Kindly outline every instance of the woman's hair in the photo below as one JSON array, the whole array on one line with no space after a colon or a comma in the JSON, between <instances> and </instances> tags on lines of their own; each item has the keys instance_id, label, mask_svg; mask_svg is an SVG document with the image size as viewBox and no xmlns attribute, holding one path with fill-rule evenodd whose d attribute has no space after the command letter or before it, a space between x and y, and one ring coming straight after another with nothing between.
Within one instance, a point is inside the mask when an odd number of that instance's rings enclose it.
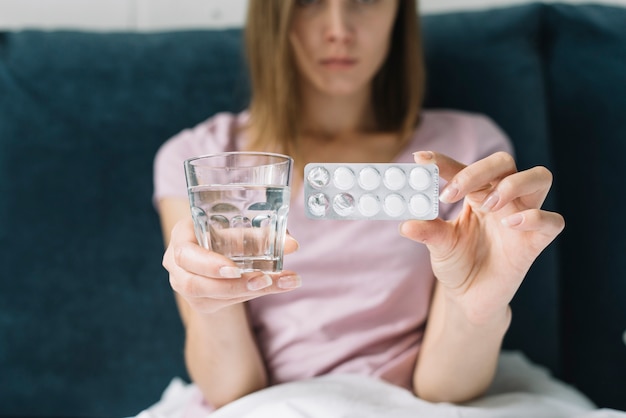
<instances>
[{"instance_id":1,"label":"woman's hair","mask_svg":"<svg viewBox=\"0 0 626 418\"><path fill-rule=\"evenodd\" d=\"M286 153L297 157L298 117L298 106L299 102L295 61L289 40L289 33L295 0L250 0L245 33L246 54L251 86L250 120L254 129L249 147L255 149ZM390 41L390 48L386 60L374 79L372 97L378 127L381 132L398 132L402 141L408 140L418 121L423 97L425 75L416 0L399 0L399 6Z\"/></svg>"}]
</instances>

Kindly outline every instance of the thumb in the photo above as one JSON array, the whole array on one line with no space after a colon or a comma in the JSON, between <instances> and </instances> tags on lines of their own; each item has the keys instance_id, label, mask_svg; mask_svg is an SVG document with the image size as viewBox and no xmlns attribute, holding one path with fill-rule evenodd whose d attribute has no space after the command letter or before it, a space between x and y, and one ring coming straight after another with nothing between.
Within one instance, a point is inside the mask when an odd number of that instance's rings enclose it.
<instances>
[{"instance_id":1,"label":"thumb","mask_svg":"<svg viewBox=\"0 0 626 418\"><path fill-rule=\"evenodd\" d=\"M285 238L284 249L285 254L289 254L294 252L298 250L299 246L299 244L297 240L290 235L288 231Z\"/></svg>"},{"instance_id":2,"label":"thumb","mask_svg":"<svg viewBox=\"0 0 626 418\"><path fill-rule=\"evenodd\" d=\"M428 248L432 255L442 257L450 251L454 244L454 226L450 223L438 218L437 219L425 221L417 220L409 220L402 223L399 228L400 235L419 243L425 244Z\"/></svg>"}]
</instances>

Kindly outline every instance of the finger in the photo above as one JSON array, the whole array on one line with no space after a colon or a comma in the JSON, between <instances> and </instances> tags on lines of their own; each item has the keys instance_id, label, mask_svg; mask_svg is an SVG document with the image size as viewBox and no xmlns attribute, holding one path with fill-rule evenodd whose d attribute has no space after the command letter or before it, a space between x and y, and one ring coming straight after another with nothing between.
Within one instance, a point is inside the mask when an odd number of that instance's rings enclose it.
<instances>
[{"instance_id":1,"label":"finger","mask_svg":"<svg viewBox=\"0 0 626 418\"><path fill-rule=\"evenodd\" d=\"M499 152L493 154L466 167L457 172L450 178L448 183L440 195L440 200L445 203L453 203L463 198L468 194L481 191L489 191L492 186L503 178L516 172L517 171L514 159L509 153ZM449 165L449 161L445 161L445 165L439 161L444 158L440 155L435 156L441 171L444 166ZM450 173L454 172L454 169L446 169L445 172Z\"/></svg>"},{"instance_id":2,"label":"finger","mask_svg":"<svg viewBox=\"0 0 626 418\"><path fill-rule=\"evenodd\" d=\"M189 218L179 221L173 228L169 245L165 255L169 252L173 255L172 262L182 267L189 272L202 276L221 278L237 278L241 277L241 270L228 258L215 252L207 250L198 244L192 220ZM169 269L165 262L164 256L164 266Z\"/></svg>"},{"instance_id":3,"label":"finger","mask_svg":"<svg viewBox=\"0 0 626 418\"><path fill-rule=\"evenodd\" d=\"M176 245L173 249L175 263L180 266L185 270L200 276L219 278L226 278L233 279L241 277L241 272L240 268L236 266L234 262L227 257L212 251L206 249L193 242L184 242Z\"/></svg>"},{"instance_id":4,"label":"finger","mask_svg":"<svg viewBox=\"0 0 626 418\"><path fill-rule=\"evenodd\" d=\"M198 275L217 278L237 278L241 277L241 270L236 266L232 260L216 252L205 249L198 244L195 233L192 219L186 219L176 224L172 231L172 236L170 244L166 252L172 252L174 256L173 262L183 266L189 271ZM299 247L297 240L287 233L284 245L284 252L288 254L296 251ZM255 242L255 239L247 239L251 242Z\"/></svg>"},{"instance_id":5,"label":"finger","mask_svg":"<svg viewBox=\"0 0 626 418\"><path fill-rule=\"evenodd\" d=\"M230 259L205 249L198 244L191 218L187 218L178 222L172 230L170 241L165 253L163 263L164 267L170 271L169 264L176 264L193 273L203 276L230 278L236 278L241 276L241 272Z\"/></svg>"},{"instance_id":6,"label":"finger","mask_svg":"<svg viewBox=\"0 0 626 418\"><path fill-rule=\"evenodd\" d=\"M401 235L414 241L427 245L432 254L442 255L449 252L455 242L454 235L454 229L451 224L438 218L430 221L410 220L401 223L399 230Z\"/></svg>"},{"instance_id":7,"label":"finger","mask_svg":"<svg viewBox=\"0 0 626 418\"><path fill-rule=\"evenodd\" d=\"M516 230L525 231L536 231L540 232L544 235L554 238L565 228L565 221L563 216L558 213L535 209L531 209L516 213L503 218L501 221L504 225Z\"/></svg>"},{"instance_id":8,"label":"finger","mask_svg":"<svg viewBox=\"0 0 626 418\"><path fill-rule=\"evenodd\" d=\"M268 275L259 272L249 273L240 279L236 280L213 279L192 275L190 275L184 287L179 286L181 276L171 277L172 287L195 309L201 312L214 312L226 306L242 303L262 296L277 293L283 293L301 287L301 277L292 271L285 271L278 274ZM269 280L269 284L264 284L262 288L253 290L251 284L257 285L261 280ZM247 282L244 289L241 285L245 279Z\"/></svg>"},{"instance_id":9,"label":"finger","mask_svg":"<svg viewBox=\"0 0 626 418\"><path fill-rule=\"evenodd\" d=\"M173 290L181 296L196 310L202 312L214 312L226 306L244 302L255 297L253 292L238 293L235 289L234 284L235 280L212 279L194 275L185 276L179 272L170 276L170 284ZM232 293L227 290L232 289Z\"/></svg>"},{"instance_id":10,"label":"finger","mask_svg":"<svg viewBox=\"0 0 626 418\"><path fill-rule=\"evenodd\" d=\"M243 296L241 290L246 288L244 279L217 279L198 275L177 267L170 272L169 280L171 288L186 299L195 299L204 298L224 300Z\"/></svg>"},{"instance_id":11,"label":"finger","mask_svg":"<svg viewBox=\"0 0 626 418\"><path fill-rule=\"evenodd\" d=\"M285 254L289 254L294 252L298 250L299 246L299 242L288 233L287 234L285 239L284 248L284 252Z\"/></svg>"},{"instance_id":12,"label":"finger","mask_svg":"<svg viewBox=\"0 0 626 418\"><path fill-rule=\"evenodd\" d=\"M278 289L285 290L290 290L298 288L302 286L302 280L300 276L296 273L292 271L282 271L281 273L276 275L272 275L274 284Z\"/></svg>"},{"instance_id":13,"label":"finger","mask_svg":"<svg viewBox=\"0 0 626 418\"><path fill-rule=\"evenodd\" d=\"M174 225L171 235L172 237L176 237L178 241L197 242L192 219L190 217L181 220Z\"/></svg>"},{"instance_id":14,"label":"finger","mask_svg":"<svg viewBox=\"0 0 626 418\"><path fill-rule=\"evenodd\" d=\"M170 284L173 289L187 299L194 299L205 298L219 300L248 300L263 295L283 292L294 289L300 286L301 280L297 274L291 271L287 271L274 275L257 272L245 273L240 279L223 279L201 276L189 272L177 267L170 275Z\"/></svg>"},{"instance_id":15,"label":"finger","mask_svg":"<svg viewBox=\"0 0 626 418\"><path fill-rule=\"evenodd\" d=\"M415 162L419 164L437 164L439 171L439 176L446 180L452 179L457 173L466 167L466 165L455 160L443 154L431 151L420 151L413 154Z\"/></svg>"},{"instance_id":16,"label":"finger","mask_svg":"<svg viewBox=\"0 0 626 418\"><path fill-rule=\"evenodd\" d=\"M518 198L526 208L540 208L546 198L551 187L553 178L551 172L544 167L536 167L512 174L502 179L482 202L480 209L484 211L496 211Z\"/></svg>"},{"instance_id":17,"label":"finger","mask_svg":"<svg viewBox=\"0 0 626 418\"><path fill-rule=\"evenodd\" d=\"M282 292L295 289L300 287L302 283L301 277L296 272L285 270L278 273L266 273L258 272L246 273L242 279L248 280L245 284L247 291L250 296L258 296L264 294L269 294Z\"/></svg>"}]
</instances>

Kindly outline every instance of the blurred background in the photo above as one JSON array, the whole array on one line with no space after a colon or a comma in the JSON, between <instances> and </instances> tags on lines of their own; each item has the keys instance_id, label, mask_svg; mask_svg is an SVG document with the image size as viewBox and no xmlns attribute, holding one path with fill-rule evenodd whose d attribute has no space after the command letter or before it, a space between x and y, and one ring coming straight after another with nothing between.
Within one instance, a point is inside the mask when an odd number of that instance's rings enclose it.
<instances>
[{"instance_id":1,"label":"blurred background","mask_svg":"<svg viewBox=\"0 0 626 418\"><path fill-rule=\"evenodd\" d=\"M0 0L0 29L42 28L49 29L83 29L109 31L156 31L186 28L211 28L241 26L243 22L248 0ZM421 0L420 7L423 13L432 13L453 10L480 9L532 2L528 0ZM626 0L562 0L563 3L602 3L626 5Z\"/></svg>"}]
</instances>

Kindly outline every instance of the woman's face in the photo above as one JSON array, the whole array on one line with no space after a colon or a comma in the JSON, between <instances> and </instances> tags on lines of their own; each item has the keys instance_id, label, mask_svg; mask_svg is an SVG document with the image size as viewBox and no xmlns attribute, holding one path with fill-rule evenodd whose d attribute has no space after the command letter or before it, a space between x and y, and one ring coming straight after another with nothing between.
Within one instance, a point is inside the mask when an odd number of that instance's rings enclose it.
<instances>
[{"instance_id":1,"label":"woman's face","mask_svg":"<svg viewBox=\"0 0 626 418\"><path fill-rule=\"evenodd\" d=\"M384 62L389 48L391 33L398 7L398 0L295 0L295 5L290 35L290 39L301 81L319 92L332 96L338 96L354 94L369 88L373 78Z\"/></svg>"}]
</instances>

